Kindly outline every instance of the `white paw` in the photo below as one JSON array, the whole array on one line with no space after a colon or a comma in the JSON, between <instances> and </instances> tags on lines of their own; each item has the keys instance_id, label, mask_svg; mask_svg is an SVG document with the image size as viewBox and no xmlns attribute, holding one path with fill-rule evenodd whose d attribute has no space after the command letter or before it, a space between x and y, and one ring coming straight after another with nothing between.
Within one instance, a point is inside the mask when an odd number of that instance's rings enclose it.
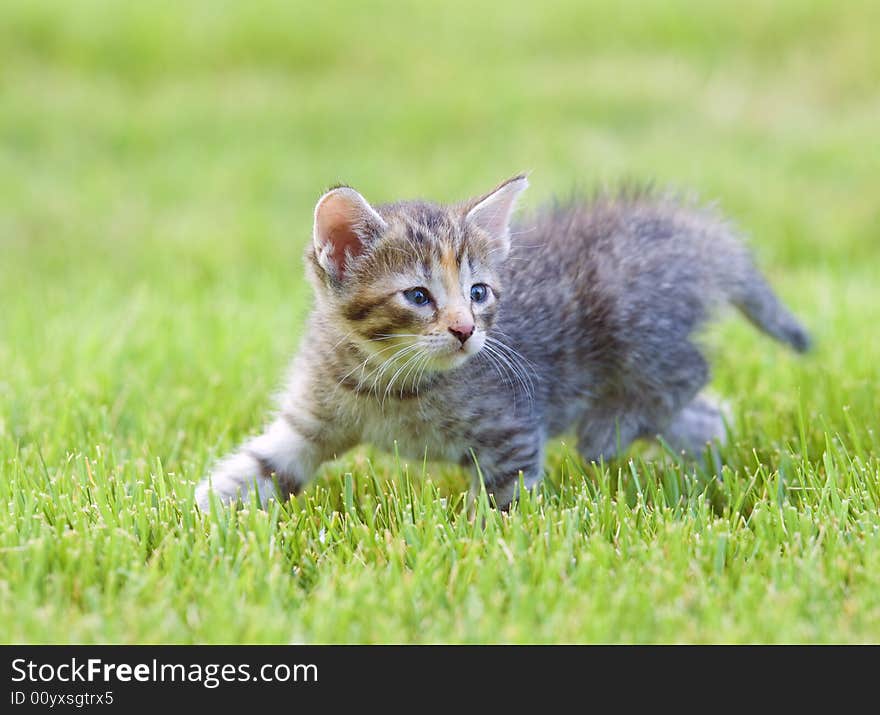
<instances>
[{"instance_id":1,"label":"white paw","mask_svg":"<svg viewBox=\"0 0 880 715\"><path fill-rule=\"evenodd\" d=\"M247 502L251 491L256 488L259 498L260 504L264 505L270 499L275 498L276 489L273 481L262 476L260 464L250 455L239 453L226 458L219 463L211 475L200 482L195 491L195 503L201 511L208 511L210 504L210 496L212 492L223 505L238 500Z\"/></svg>"}]
</instances>

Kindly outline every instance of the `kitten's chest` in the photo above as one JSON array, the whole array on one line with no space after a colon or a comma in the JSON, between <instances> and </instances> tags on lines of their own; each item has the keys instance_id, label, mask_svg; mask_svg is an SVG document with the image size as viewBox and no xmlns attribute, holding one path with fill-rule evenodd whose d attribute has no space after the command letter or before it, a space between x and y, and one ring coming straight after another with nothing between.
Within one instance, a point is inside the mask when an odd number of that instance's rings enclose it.
<instances>
[{"instance_id":1,"label":"kitten's chest","mask_svg":"<svg viewBox=\"0 0 880 715\"><path fill-rule=\"evenodd\" d=\"M387 400L384 405L378 401L369 401L360 405L359 418L363 442L368 443L388 452L396 451L403 456L414 459L421 459L426 457L430 460L458 461L465 451L461 430L454 418L431 403L412 400Z\"/></svg>"}]
</instances>

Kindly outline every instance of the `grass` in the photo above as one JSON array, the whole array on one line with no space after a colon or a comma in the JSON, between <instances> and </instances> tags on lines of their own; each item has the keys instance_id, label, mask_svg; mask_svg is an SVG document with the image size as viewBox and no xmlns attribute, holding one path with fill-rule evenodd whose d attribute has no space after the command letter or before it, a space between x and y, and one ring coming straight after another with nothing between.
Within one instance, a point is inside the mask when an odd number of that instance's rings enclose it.
<instances>
[{"instance_id":1,"label":"grass","mask_svg":"<svg viewBox=\"0 0 880 715\"><path fill-rule=\"evenodd\" d=\"M131 3L7 0L0 8L0 567L0 642L875 642L880 640L880 363L876 333L880 318L877 126L880 122L879 4L872 2L695 2L419 3ZM451 466L408 464L363 448L329 464L305 495L285 505L198 515L192 489L213 459L258 427L300 334L309 301L300 259L315 199L326 185L345 179L375 201L418 195L451 201L477 193L521 169L533 170L528 205L569 190L636 176L691 189L715 200L747 230L763 268L818 339L816 352L797 359L735 318L707 334L715 368L713 389L731 402L736 415L723 483L694 479L667 457L644 447L603 468L581 464L563 440L551 446L546 484L505 517L482 507L484 519L467 520L462 500L467 476Z\"/></svg>"}]
</instances>

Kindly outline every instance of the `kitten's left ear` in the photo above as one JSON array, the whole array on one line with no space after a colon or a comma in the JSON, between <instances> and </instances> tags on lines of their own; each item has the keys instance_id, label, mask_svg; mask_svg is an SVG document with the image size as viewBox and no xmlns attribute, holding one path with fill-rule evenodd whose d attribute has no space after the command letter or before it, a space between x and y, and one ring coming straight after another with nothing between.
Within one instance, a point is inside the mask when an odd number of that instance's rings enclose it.
<instances>
[{"instance_id":1,"label":"kitten's left ear","mask_svg":"<svg viewBox=\"0 0 880 715\"><path fill-rule=\"evenodd\" d=\"M528 181L525 175L519 175L506 181L487 195L477 200L476 204L468 211L466 218L490 235L497 244L497 252L493 255L500 261L507 257L510 249L510 243L509 222L517 200L519 196L528 186Z\"/></svg>"},{"instance_id":2,"label":"kitten's left ear","mask_svg":"<svg viewBox=\"0 0 880 715\"><path fill-rule=\"evenodd\" d=\"M370 242L387 229L387 224L360 194L352 188L343 186L330 190L318 202L315 209L313 238L318 264L333 277L339 279L343 277L349 260L363 253Z\"/></svg>"}]
</instances>

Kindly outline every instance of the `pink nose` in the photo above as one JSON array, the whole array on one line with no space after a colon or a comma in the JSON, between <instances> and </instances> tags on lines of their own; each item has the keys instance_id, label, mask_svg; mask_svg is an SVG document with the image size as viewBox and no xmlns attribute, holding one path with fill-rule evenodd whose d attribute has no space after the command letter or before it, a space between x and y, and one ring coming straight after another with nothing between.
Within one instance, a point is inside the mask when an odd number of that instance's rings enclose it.
<instances>
[{"instance_id":1,"label":"pink nose","mask_svg":"<svg viewBox=\"0 0 880 715\"><path fill-rule=\"evenodd\" d=\"M475 327L473 323L459 323L449 326L449 332L451 333L459 340L462 345L470 338L474 331Z\"/></svg>"}]
</instances>

